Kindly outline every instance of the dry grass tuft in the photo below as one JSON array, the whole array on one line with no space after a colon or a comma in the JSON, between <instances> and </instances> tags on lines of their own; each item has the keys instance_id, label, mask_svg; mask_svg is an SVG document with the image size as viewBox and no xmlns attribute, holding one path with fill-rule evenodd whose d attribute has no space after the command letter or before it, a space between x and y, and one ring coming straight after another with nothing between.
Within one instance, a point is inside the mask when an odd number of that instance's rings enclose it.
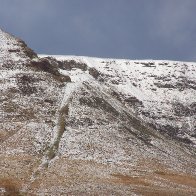
<instances>
[{"instance_id":1,"label":"dry grass tuft","mask_svg":"<svg viewBox=\"0 0 196 196\"><path fill-rule=\"evenodd\" d=\"M21 195L19 190L19 186L18 183L11 179L0 179L0 188L6 189L5 190L5 191L4 195L7 196L17 196Z\"/></svg>"}]
</instances>

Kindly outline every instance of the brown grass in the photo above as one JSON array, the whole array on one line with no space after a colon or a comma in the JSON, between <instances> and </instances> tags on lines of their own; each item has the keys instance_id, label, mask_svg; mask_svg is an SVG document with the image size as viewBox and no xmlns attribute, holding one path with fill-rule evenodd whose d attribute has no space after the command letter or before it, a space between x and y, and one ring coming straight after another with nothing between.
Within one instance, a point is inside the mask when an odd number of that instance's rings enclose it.
<instances>
[{"instance_id":1,"label":"brown grass","mask_svg":"<svg viewBox=\"0 0 196 196\"><path fill-rule=\"evenodd\" d=\"M196 177L190 176L184 174L180 174L168 173L161 171L155 171L155 174L159 175L162 178L170 181L171 182L178 184L189 186L191 187L196 188Z\"/></svg>"},{"instance_id":2,"label":"brown grass","mask_svg":"<svg viewBox=\"0 0 196 196\"><path fill-rule=\"evenodd\" d=\"M146 182L145 179L144 179L141 177L134 177L126 175L120 174L113 174L111 175L117 179L113 179L112 181L116 183L120 183L128 185L129 184L137 185L146 186L150 186L150 183Z\"/></svg>"},{"instance_id":3,"label":"brown grass","mask_svg":"<svg viewBox=\"0 0 196 196\"><path fill-rule=\"evenodd\" d=\"M21 195L19 191L19 184L15 181L11 179L0 179L0 187L5 189L5 191L4 195L7 196L17 196Z\"/></svg>"}]
</instances>

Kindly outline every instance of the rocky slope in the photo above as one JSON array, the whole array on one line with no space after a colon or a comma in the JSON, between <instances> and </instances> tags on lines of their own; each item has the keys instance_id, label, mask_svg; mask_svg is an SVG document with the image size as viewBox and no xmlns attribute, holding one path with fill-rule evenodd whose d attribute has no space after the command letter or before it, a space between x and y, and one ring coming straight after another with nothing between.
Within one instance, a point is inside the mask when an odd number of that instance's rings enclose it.
<instances>
[{"instance_id":1,"label":"rocky slope","mask_svg":"<svg viewBox=\"0 0 196 196\"><path fill-rule=\"evenodd\" d=\"M30 49L26 45L23 41L0 30L0 88L1 92L0 119L0 194L11 195L116 195L192 195L196 190L196 167L196 130L195 126L196 110L196 63L146 60L147 61L131 60L103 59L86 57L37 55Z\"/></svg>"}]
</instances>

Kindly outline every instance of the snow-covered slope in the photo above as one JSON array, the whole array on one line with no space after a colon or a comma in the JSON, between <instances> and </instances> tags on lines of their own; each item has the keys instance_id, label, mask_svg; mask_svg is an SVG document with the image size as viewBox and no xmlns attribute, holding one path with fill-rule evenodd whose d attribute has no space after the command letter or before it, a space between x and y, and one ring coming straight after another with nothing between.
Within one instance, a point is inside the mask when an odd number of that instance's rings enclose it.
<instances>
[{"instance_id":1,"label":"snow-covered slope","mask_svg":"<svg viewBox=\"0 0 196 196\"><path fill-rule=\"evenodd\" d=\"M153 127L181 141L192 145L196 145L195 135L196 131L196 63L190 62L158 61L149 60L143 61L134 60L103 59L86 57L64 56L52 56L61 62L69 62L74 61L77 63L87 65L87 70L85 71L74 67L69 71L62 67L61 72L71 76L72 82L79 81L91 81L95 78L101 85L109 87L113 92L111 94L124 104L124 106L129 108L145 121L152 124ZM93 77L89 77L93 68L97 75ZM39 55L43 57L47 55Z\"/></svg>"},{"instance_id":2,"label":"snow-covered slope","mask_svg":"<svg viewBox=\"0 0 196 196\"><path fill-rule=\"evenodd\" d=\"M0 102L0 194L23 193L41 195L124 195L162 194L171 195L182 195L193 194L195 190L195 160L196 142L195 138L196 90L196 63L182 62L143 60L107 59L72 56L59 56L37 55L20 40L0 30L0 87L1 93Z\"/></svg>"},{"instance_id":3,"label":"snow-covered slope","mask_svg":"<svg viewBox=\"0 0 196 196\"><path fill-rule=\"evenodd\" d=\"M30 59L37 57L37 55L29 48L27 46L21 39L11 36L7 33L3 31L0 28L0 58L1 68L3 67L4 69L7 68L11 69L14 66L11 64L15 64L15 69L21 67L22 64L24 63L28 63ZM13 62L15 63L12 63Z\"/></svg>"}]
</instances>

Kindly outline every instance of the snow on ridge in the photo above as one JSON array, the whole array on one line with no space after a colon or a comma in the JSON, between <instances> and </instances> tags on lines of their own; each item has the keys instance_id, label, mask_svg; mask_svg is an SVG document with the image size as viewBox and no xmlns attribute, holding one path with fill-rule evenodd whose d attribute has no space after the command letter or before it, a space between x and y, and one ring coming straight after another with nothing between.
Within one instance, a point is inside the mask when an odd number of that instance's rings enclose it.
<instances>
[{"instance_id":1,"label":"snow on ridge","mask_svg":"<svg viewBox=\"0 0 196 196\"><path fill-rule=\"evenodd\" d=\"M17 61L18 67L20 63L25 62L29 59L25 53L24 49L22 45L22 42L17 38L7 33L0 29L0 63L3 64L10 64L11 61L15 62L11 64L16 64Z\"/></svg>"},{"instance_id":2,"label":"snow on ridge","mask_svg":"<svg viewBox=\"0 0 196 196\"><path fill-rule=\"evenodd\" d=\"M52 57L57 59L58 60L77 60L81 61L85 59L91 60L104 61L110 61L114 60L120 62L128 61L133 62L138 62L142 63L149 62L166 63L181 63L192 64L192 63L196 64L196 62L190 61L179 61L173 60L161 59L157 60L153 59L136 59L120 58L109 58L95 57L87 56L71 55L55 55L43 54L39 54L37 55L41 58L48 57Z\"/></svg>"}]
</instances>

